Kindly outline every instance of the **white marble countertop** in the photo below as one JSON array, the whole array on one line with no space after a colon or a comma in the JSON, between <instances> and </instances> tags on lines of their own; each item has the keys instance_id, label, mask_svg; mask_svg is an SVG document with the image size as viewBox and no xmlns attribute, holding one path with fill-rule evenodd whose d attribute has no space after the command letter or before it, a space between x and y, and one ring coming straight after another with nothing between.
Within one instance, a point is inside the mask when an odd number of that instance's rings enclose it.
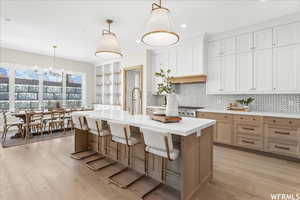
<instances>
[{"instance_id":1,"label":"white marble countertop","mask_svg":"<svg viewBox=\"0 0 300 200\"><path fill-rule=\"evenodd\" d=\"M212 109L208 108L206 109L198 109L197 112L206 112L215 113L230 114L247 115L263 116L272 117L289 118L293 118L300 119L300 113L285 113L267 112L258 112L254 111L248 112L236 111L221 109Z\"/></svg>"},{"instance_id":2,"label":"white marble countertop","mask_svg":"<svg viewBox=\"0 0 300 200\"><path fill-rule=\"evenodd\" d=\"M193 118L183 117L181 121L177 123L163 123L155 121L150 119L150 116L144 115L131 115L125 111L115 110L111 110L105 109L107 110L87 111L81 111L72 113L72 115L79 115L92 118L106 120L115 120L127 123L127 124L138 127L145 127L159 129L170 132L172 134L182 136L187 136L196 132L199 137L201 134L201 130L209 127L215 124L217 122L214 120L207 119Z\"/></svg>"}]
</instances>

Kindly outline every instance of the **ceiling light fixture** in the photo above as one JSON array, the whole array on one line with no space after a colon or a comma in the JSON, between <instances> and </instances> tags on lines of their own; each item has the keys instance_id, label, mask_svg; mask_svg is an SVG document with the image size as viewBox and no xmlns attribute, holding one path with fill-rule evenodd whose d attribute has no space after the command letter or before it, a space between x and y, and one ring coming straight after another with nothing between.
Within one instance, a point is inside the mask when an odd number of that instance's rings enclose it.
<instances>
[{"instance_id":1,"label":"ceiling light fixture","mask_svg":"<svg viewBox=\"0 0 300 200\"><path fill-rule=\"evenodd\" d=\"M141 39L142 42L147 45L157 47L169 46L174 44L178 42L179 40L179 35L175 32L174 31L169 9L166 8L161 6L161 0L159 0L159 4L153 3L152 6L152 10L150 16L146 25L146 30Z\"/></svg>"},{"instance_id":2,"label":"ceiling light fixture","mask_svg":"<svg viewBox=\"0 0 300 200\"><path fill-rule=\"evenodd\" d=\"M183 28L187 28L187 25L185 24L181 24L180 27Z\"/></svg>"},{"instance_id":3,"label":"ceiling light fixture","mask_svg":"<svg viewBox=\"0 0 300 200\"><path fill-rule=\"evenodd\" d=\"M52 47L53 49L53 53L52 64L51 68L50 66L48 70L51 74L51 72L53 69L54 67L55 69L56 62L55 64L56 60L56 51L57 45L53 45Z\"/></svg>"},{"instance_id":4,"label":"ceiling light fixture","mask_svg":"<svg viewBox=\"0 0 300 200\"><path fill-rule=\"evenodd\" d=\"M110 26L113 22L113 20L109 19L105 20L108 24L108 29L104 29L102 32L102 39L101 39L99 47L95 53L95 56L108 60L109 59L118 59L122 57L123 56L121 52L120 48L116 35L112 32L110 30Z\"/></svg>"}]
</instances>

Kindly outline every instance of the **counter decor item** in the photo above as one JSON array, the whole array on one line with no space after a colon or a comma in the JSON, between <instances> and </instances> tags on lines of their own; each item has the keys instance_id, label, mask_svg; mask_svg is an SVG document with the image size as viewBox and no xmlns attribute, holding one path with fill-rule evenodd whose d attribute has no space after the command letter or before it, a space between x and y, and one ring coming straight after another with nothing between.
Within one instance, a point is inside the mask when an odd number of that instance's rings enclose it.
<instances>
[{"instance_id":1,"label":"counter decor item","mask_svg":"<svg viewBox=\"0 0 300 200\"><path fill-rule=\"evenodd\" d=\"M164 95L164 104L162 105L166 105L167 103L167 94L170 94L175 92L174 88L172 87L172 83L171 81L172 77L170 75L171 71L170 69L164 70L161 67L160 72L155 72L155 76L161 79L161 83L158 84L157 87L158 85L157 91L157 95Z\"/></svg>"},{"instance_id":2,"label":"counter decor item","mask_svg":"<svg viewBox=\"0 0 300 200\"><path fill-rule=\"evenodd\" d=\"M176 117L174 116L167 116L164 114L152 114L151 117L152 120L158 121L164 123L176 123L180 121L181 121L182 118L177 116Z\"/></svg>"},{"instance_id":3,"label":"counter decor item","mask_svg":"<svg viewBox=\"0 0 300 200\"><path fill-rule=\"evenodd\" d=\"M170 94L167 94L167 99L166 112L166 116L171 117L177 117L178 115L178 99L176 94L174 93Z\"/></svg>"},{"instance_id":4,"label":"counter decor item","mask_svg":"<svg viewBox=\"0 0 300 200\"><path fill-rule=\"evenodd\" d=\"M249 106L255 99L251 97L249 97L249 98L237 100L235 101L241 105L241 107L239 107L235 104L231 104L234 105L236 106L234 106L229 107L230 109L228 110L236 110L249 112L250 111L250 107Z\"/></svg>"}]
</instances>

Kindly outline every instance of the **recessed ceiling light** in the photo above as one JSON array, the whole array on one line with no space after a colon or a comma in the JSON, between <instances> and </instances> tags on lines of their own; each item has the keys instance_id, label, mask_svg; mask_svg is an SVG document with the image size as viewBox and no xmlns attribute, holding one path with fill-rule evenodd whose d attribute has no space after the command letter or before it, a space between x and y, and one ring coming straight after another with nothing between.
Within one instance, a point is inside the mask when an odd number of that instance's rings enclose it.
<instances>
[{"instance_id":1,"label":"recessed ceiling light","mask_svg":"<svg viewBox=\"0 0 300 200\"><path fill-rule=\"evenodd\" d=\"M185 24L181 24L180 27L183 28L187 28L187 25Z\"/></svg>"},{"instance_id":2,"label":"recessed ceiling light","mask_svg":"<svg viewBox=\"0 0 300 200\"><path fill-rule=\"evenodd\" d=\"M258 0L261 2L266 2L268 0Z\"/></svg>"}]
</instances>

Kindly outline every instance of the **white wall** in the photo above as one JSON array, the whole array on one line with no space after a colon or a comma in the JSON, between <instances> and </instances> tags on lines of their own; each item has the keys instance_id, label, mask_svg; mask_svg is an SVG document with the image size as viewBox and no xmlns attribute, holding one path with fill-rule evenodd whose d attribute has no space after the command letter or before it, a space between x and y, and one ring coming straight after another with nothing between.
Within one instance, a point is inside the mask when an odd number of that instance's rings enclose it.
<instances>
[{"instance_id":1,"label":"white wall","mask_svg":"<svg viewBox=\"0 0 300 200\"><path fill-rule=\"evenodd\" d=\"M49 68L52 64L52 57L50 56L43 55L32 53L11 49L4 48L0 47L0 62L5 63L9 63L28 66L28 67L32 67L36 66L40 68ZM86 97L86 104L89 105L94 102L94 93L92 92L94 87L94 77L95 69L93 64L82 62L61 58L56 57L56 68L53 68L53 70L57 69L60 70L64 69L64 71L69 72L67 71L81 73L85 74L85 81L86 85L84 86L86 93L84 94Z\"/></svg>"}]
</instances>

